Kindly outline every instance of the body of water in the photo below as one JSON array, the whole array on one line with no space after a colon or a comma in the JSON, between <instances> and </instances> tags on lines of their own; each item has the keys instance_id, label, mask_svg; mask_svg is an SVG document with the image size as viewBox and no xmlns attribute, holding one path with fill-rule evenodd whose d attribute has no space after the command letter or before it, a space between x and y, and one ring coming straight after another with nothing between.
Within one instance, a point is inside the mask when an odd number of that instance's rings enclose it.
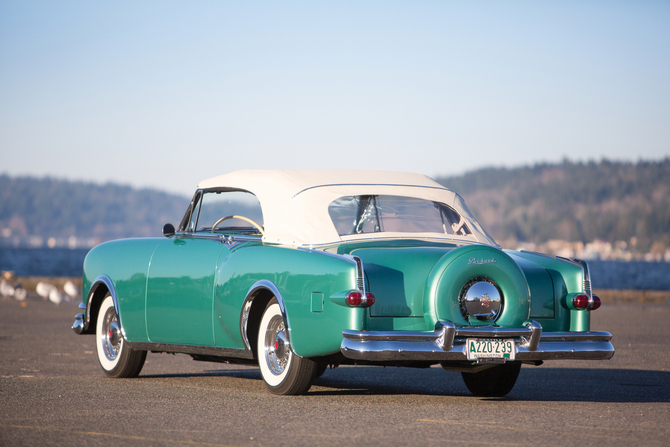
<instances>
[{"instance_id":1,"label":"body of water","mask_svg":"<svg viewBox=\"0 0 670 447\"><path fill-rule=\"evenodd\" d=\"M588 261L591 272L592 287L604 289L623 289L646 290L670 290L670 263L664 262L628 261L595 261Z\"/></svg>"},{"instance_id":2,"label":"body of water","mask_svg":"<svg viewBox=\"0 0 670 447\"><path fill-rule=\"evenodd\" d=\"M82 276L84 258L90 249L46 248L0 248L0 270L7 270L14 271L16 276L64 276L69 277Z\"/></svg>"},{"instance_id":3,"label":"body of water","mask_svg":"<svg viewBox=\"0 0 670 447\"><path fill-rule=\"evenodd\" d=\"M17 276L82 276L83 262L89 249L44 248L37 249L0 248L0 270L13 270ZM611 289L670 290L670 263L662 262L626 261L589 261L593 288Z\"/></svg>"}]
</instances>

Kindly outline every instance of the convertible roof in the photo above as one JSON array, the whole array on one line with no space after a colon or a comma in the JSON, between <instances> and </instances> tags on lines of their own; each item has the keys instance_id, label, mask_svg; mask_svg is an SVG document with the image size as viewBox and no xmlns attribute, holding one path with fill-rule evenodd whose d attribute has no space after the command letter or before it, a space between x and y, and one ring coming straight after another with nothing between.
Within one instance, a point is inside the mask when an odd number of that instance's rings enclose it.
<instances>
[{"instance_id":1,"label":"convertible roof","mask_svg":"<svg viewBox=\"0 0 670 447\"><path fill-rule=\"evenodd\" d=\"M220 188L249 191L257 197L262 207L265 234L263 240L267 242L295 245L321 245L352 239L389 237L454 239L458 236L435 233L379 233L345 236L338 234L328 212L329 205L335 200L343 196L372 195L382 194L413 197L440 202L450 206L461 214L469 226L478 242L495 245L495 241L488 235L474 218L460 196L424 175L400 172L353 170L241 170L204 180L198 185L198 189Z\"/></svg>"}]
</instances>

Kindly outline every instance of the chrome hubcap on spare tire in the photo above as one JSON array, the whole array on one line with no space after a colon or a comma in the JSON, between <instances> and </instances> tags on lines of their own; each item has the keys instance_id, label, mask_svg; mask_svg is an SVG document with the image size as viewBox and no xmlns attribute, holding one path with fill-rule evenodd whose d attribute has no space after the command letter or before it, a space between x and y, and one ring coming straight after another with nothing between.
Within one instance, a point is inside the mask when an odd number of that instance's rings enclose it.
<instances>
[{"instance_id":1,"label":"chrome hubcap on spare tire","mask_svg":"<svg viewBox=\"0 0 670 447\"><path fill-rule=\"evenodd\" d=\"M460 310L463 317L467 320L471 318L482 321L495 321L500 315L503 306L502 293L494 282L488 278L483 277L473 279L466 283L461 292L459 299Z\"/></svg>"}]
</instances>

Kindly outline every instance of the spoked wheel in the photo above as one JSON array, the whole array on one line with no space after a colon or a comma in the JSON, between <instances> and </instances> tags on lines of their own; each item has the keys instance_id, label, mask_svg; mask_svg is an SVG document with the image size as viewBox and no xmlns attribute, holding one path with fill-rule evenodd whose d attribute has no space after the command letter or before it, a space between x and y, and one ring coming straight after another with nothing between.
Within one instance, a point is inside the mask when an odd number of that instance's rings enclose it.
<instances>
[{"instance_id":1,"label":"spoked wheel","mask_svg":"<svg viewBox=\"0 0 670 447\"><path fill-rule=\"evenodd\" d=\"M140 372L144 364L146 358L147 352L134 350L125 344L118 318L111 295L108 293L103 300L98 315L96 327L96 346L98 359L101 366L106 375L116 378L125 378L136 377Z\"/></svg>"},{"instance_id":2,"label":"spoked wheel","mask_svg":"<svg viewBox=\"0 0 670 447\"><path fill-rule=\"evenodd\" d=\"M462 377L467 387L475 396L484 397L500 397L504 396L510 392L514 386L518 377L521 367L521 362L509 362L475 373L469 373L463 372Z\"/></svg>"},{"instance_id":3,"label":"spoked wheel","mask_svg":"<svg viewBox=\"0 0 670 447\"><path fill-rule=\"evenodd\" d=\"M292 351L287 329L277 299L273 298L268 304L262 318L259 331L257 351L259 364L262 376L267 386L273 394L294 395L306 393L310 388L317 369L317 363L311 360L297 356Z\"/></svg>"}]
</instances>

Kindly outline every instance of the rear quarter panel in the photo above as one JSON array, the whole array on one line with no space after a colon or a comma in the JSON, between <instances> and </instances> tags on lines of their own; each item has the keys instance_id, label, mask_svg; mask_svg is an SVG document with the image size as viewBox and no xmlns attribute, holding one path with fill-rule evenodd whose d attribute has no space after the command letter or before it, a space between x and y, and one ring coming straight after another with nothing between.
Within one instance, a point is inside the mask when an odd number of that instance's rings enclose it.
<instances>
[{"instance_id":1,"label":"rear quarter panel","mask_svg":"<svg viewBox=\"0 0 670 447\"><path fill-rule=\"evenodd\" d=\"M568 294L583 292L583 273L582 268L572 263L552 257L533 253L512 251L506 250L505 252L518 262L522 267L528 263L546 270L550 277L553 289L554 318L546 318L541 316L533 318L541 324L544 331L571 331L571 319L580 319L579 324L572 322L572 326L578 326L584 328L589 328L589 312L579 311L571 312L565 303ZM536 306L547 304L545 298L541 298ZM531 303L534 298L531 294Z\"/></svg>"},{"instance_id":2,"label":"rear quarter panel","mask_svg":"<svg viewBox=\"0 0 670 447\"><path fill-rule=\"evenodd\" d=\"M333 302L328 298L335 293L355 289L355 266L345 260L319 252L276 246L249 245L236 247L218 267L214 315L215 321L214 330L217 347L245 348L239 326L242 305L249 290L257 281L264 280L272 282L280 292L286 308L292 347L297 354L305 357L331 354L339 352L343 329L363 329L365 309L344 307ZM323 308L319 311L312 308L313 294L323 300Z\"/></svg>"}]
</instances>

